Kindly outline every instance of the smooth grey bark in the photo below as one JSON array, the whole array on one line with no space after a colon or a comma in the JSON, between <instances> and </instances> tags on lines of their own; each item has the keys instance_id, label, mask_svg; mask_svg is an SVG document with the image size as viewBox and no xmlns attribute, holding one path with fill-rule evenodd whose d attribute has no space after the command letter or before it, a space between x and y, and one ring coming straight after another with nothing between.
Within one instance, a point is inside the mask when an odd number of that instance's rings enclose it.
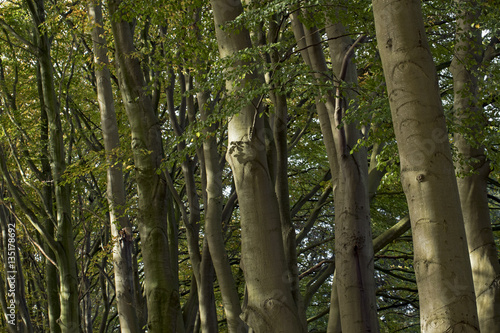
<instances>
[{"instance_id":1,"label":"smooth grey bark","mask_svg":"<svg viewBox=\"0 0 500 333\"><path fill-rule=\"evenodd\" d=\"M56 252L60 281L60 301L61 311L59 321L61 332L73 332L79 325L78 284L75 251L73 240L73 236L70 197L70 189L68 185L63 182L62 178L65 168L65 156L63 144L61 123L55 94L51 69L50 54L43 54L41 61L42 84L44 92L44 99L46 103L49 122L49 140L51 160L51 168L53 176L56 204L57 209L56 214L58 228L57 226L56 239L63 248Z\"/></svg>"},{"instance_id":2,"label":"smooth grey bark","mask_svg":"<svg viewBox=\"0 0 500 333\"><path fill-rule=\"evenodd\" d=\"M377 167L377 157L382 151L384 144L379 143L375 143L373 146L372 151L370 155L370 162L368 170L368 192L369 200L371 203L376 194L379 185L382 179L385 174L385 170L379 170Z\"/></svg>"},{"instance_id":3,"label":"smooth grey bark","mask_svg":"<svg viewBox=\"0 0 500 333\"><path fill-rule=\"evenodd\" d=\"M410 220L408 216L406 216L387 230L373 240L373 250L374 254L378 252L393 241L401 236L410 229ZM329 318L328 322L327 333L338 333L342 332L342 327L340 319L340 313L339 309L337 288L332 288L330 303L330 307ZM336 285L336 275L334 274L332 285Z\"/></svg>"},{"instance_id":4,"label":"smooth grey bark","mask_svg":"<svg viewBox=\"0 0 500 333\"><path fill-rule=\"evenodd\" d=\"M182 314L185 331L189 333L194 331L195 326L198 319L199 306L198 295L198 289L196 280L193 275L191 278L191 286L189 296L184 304L182 308Z\"/></svg>"},{"instance_id":5,"label":"smooth grey bark","mask_svg":"<svg viewBox=\"0 0 500 333\"><path fill-rule=\"evenodd\" d=\"M337 80L336 103L335 115L330 114L332 129L337 149L337 157L340 170L338 184L335 194L335 244L337 289L342 327L342 332L375 332L379 331L375 291L374 271L373 262L373 248L371 231L370 206L368 194L368 169L366 148L360 147L355 152L350 152L362 137L361 131L357 129L355 123L347 123L341 119L346 115L347 109L356 107L356 96L348 86L345 90L340 88L343 81L350 85L357 85L357 70L351 59L354 46L342 24L334 22L326 27L333 70Z\"/></svg>"},{"instance_id":6,"label":"smooth grey bark","mask_svg":"<svg viewBox=\"0 0 500 333\"><path fill-rule=\"evenodd\" d=\"M199 245L200 215L200 199L196 189L195 174L195 161L193 157L187 155L181 164L181 168L185 183L185 191L189 207L189 213L182 200L173 185L173 181L168 177L167 181L178 205L181 209L184 223L186 228L187 245L194 276L196 280L198 299L200 326L202 332L217 332L217 322L213 290L212 262L208 246L204 241L203 248L203 252L200 252ZM192 78L188 71L186 76L181 70L178 74L180 86L181 101L179 109L177 110L181 117L177 118L174 102L175 79L172 72L171 83L168 89L168 95L167 102L170 120L172 124L176 136L181 139L176 149L181 153L185 151L186 145L182 138L188 122L194 123L196 120L196 111L194 107L194 99L192 95L186 96L193 88ZM202 169L202 180L204 177L204 170ZM187 110L187 119L185 116Z\"/></svg>"},{"instance_id":7,"label":"smooth grey bark","mask_svg":"<svg viewBox=\"0 0 500 333\"><path fill-rule=\"evenodd\" d=\"M300 11L297 9L290 14L292 20L291 24L295 39L305 64L315 72L315 77L322 82L326 78L320 73L327 73L329 70L326 64L322 48L317 46L321 45L321 39L316 28L307 29L302 23L299 16ZM339 169L337 155L329 113L333 114L335 109L334 92L330 90L329 96L317 96L315 99L316 108L324 143L327 153L332 179L332 183L335 187L338 181Z\"/></svg>"},{"instance_id":8,"label":"smooth grey bark","mask_svg":"<svg viewBox=\"0 0 500 333\"><path fill-rule=\"evenodd\" d=\"M226 157L232 169L240 208L241 224L241 243L242 263L247 289L248 301L242 315L249 328L259 333L272 332L304 332L292 294L288 283L279 212L266 154L264 119L259 117L258 100L251 104L243 106L238 113L230 118L228 130L228 149ZM243 11L240 1L212 0L212 7L220 56L224 58L233 56L239 51L252 46L248 31L243 27L222 29L239 16ZM227 92L238 93L237 83L227 79L226 84ZM244 86L259 78L248 73L239 83ZM242 61L236 61L235 66L243 65Z\"/></svg>"},{"instance_id":9,"label":"smooth grey bark","mask_svg":"<svg viewBox=\"0 0 500 333\"><path fill-rule=\"evenodd\" d=\"M54 215L53 212L53 191L51 179L51 173L48 148L48 139L49 127L47 115L42 98L40 98L41 110L41 127L40 140L44 143L42 147L41 162L41 169L43 180L46 182L42 189L42 193L45 207L47 207L47 215L45 225L47 231L50 237L54 237L55 233L54 224L52 220ZM51 333L59 333L62 331L56 321L60 315L59 290L59 286L57 274L57 267L46 259L46 265L45 269L46 275L46 286L48 310L49 328ZM45 251L49 257L54 258L55 256L54 252L47 243L43 243ZM43 96L41 84L39 68L37 68L38 86L39 96Z\"/></svg>"},{"instance_id":10,"label":"smooth grey bark","mask_svg":"<svg viewBox=\"0 0 500 333\"><path fill-rule=\"evenodd\" d=\"M410 221L409 216L405 216L405 217L391 227L373 240L374 253L376 253L383 249L386 246L409 230L411 225Z\"/></svg>"},{"instance_id":11,"label":"smooth grey bark","mask_svg":"<svg viewBox=\"0 0 500 333\"><path fill-rule=\"evenodd\" d=\"M80 307L81 311L81 330L85 333L93 333L92 316L92 300L90 292L86 292L82 298ZM85 252L86 253L91 254L90 229L86 229L83 237L82 246ZM90 290L90 280L88 274L83 274L80 284L81 288L86 291ZM89 266L90 256L85 259L81 266L87 267ZM109 307L107 297L103 297L105 309ZM104 318L108 317L107 316L107 311L105 310ZM106 290L101 291L105 295L107 295ZM102 271L99 274L101 281L102 277Z\"/></svg>"},{"instance_id":12,"label":"smooth grey bark","mask_svg":"<svg viewBox=\"0 0 500 333\"><path fill-rule=\"evenodd\" d=\"M449 331L472 332L479 331L472 275L457 185L437 79L436 70L426 37L420 1L414 0L387 1L375 0L373 6L377 39L386 81L393 122L401 163L401 181L408 203L412 227L414 250L414 264L419 292L421 327L422 332L445 332Z\"/></svg>"},{"instance_id":13,"label":"smooth grey bark","mask_svg":"<svg viewBox=\"0 0 500 333\"><path fill-rule=\"evenodd\" d=\"M211 333L210 332L218 333L218 323L215 303L214 284L216 274L212 262L211 255L208 244L208 241L204 238L200 266L201 283L204 284L199 288L200 298L199 306L200 320L203 316L203 321L201 321L201 332Z\"/></svg>"},{"instance_id":14,"label":"smooth grey bark","mask_svg":"<svg viewBox=\"0 0 500 333\"><path fill-rule=\"evenodd\" d=\"M99 276L99 283L101 290L103 304L104 310L102 311L101 318L101 323L99 329L99 333L104 333L108 323L107 317L108 318L110 310L110 304L108 294L108 288L106 288L106 280L105 273L101 268ZM105 267L107 259L107 257L103 257L101 261L101 267Z\"/></svg>"},{"instance_id":15,"label":"smooth grey bark","mask_svg":"<svg viewBox=\"0 0 500 333\"><path fill-rule=\"evenodd\" d=\"M304 327L307 327L304 304L300 290L298 272L295 229L291 217L291 211L289 195L288 176L288 155L289 151L287 134L288 130L287 124L288 120L288 104L285 91L274 82L272 77L273 73L267 72L264 78L271 88L269 94L274 107L274 113L269 116L270 120L270 126L269 130L271 139L274 143L272 153L274 153L271 159L274 162L268 166L273 169L275 184L275 190L278 203L285 256L288 274L288 279L291 285L292 295L297 306ZM267 33L267 43L276 43L279 35L279 31L280 27L277 22L280 19L276 16L269 19L269 29ZM280 70L280 56L276 50L271 50L268 59L276 72ZM262 34L260 43L263 47L266 42L265 34Z\"/></svg>"},{"instance_id":16,"label":"smooth grey bark","mask_svg":"<svg viewBox=\"0 0 500 333\"><path fill-rule=\"evenodd\" d=\"M327 333L342 333L342 327L340 315L339 299L336 274L334 273L332 284L332 290L330 298L330 308L327 329Z\"/></svg>"},{"instance_id":17,"label":"smooth grey bark","mask_svg":"<svg viewBox=\"0 0 500 333\"><path fill-rule=\"evenodd\" d=\"M107 164L107 199L109 208L110 226L113 245L112 251L117 308L120 324L121 333L132 333L140 331L135 298L132 259L132 226L125 211L126 205L126 198L122 166L122 162L119 157L118 151L120 147L119 136L109 69L109 62L107 54L107 45L103 23L101 3L88 2L88 12L92 25L92 35L97 93L101 117L101 124Z\"/></svg>"},{"instance_id":18,"label":"smooth grey bark","mask_svg":"<svg viewBox=\"0 0 500 333\"><path fill-rule=\"evenodd\" d=\"M185 310L186 323L184 324L187 329L193 325L199 325L200 332L217 332L217 317L215 307L215 298L213 288L214 272L208 244L205 238L203 242L203 249L201 253L198 247L199 239L199 230L200 210L198 196L195 189L193 162L186 156L187 161L182 164L182 168L186 183L186 191L190 208L189 216L180 196L174 187L173 182L169 174L167 174L167 182L174 197L175 201L181 212L182 218L186 227L186 234L188 251L193 271L191 291L196 294L196 297L190 296L191 303Z\"/></svg>"},{"instance_id":19,"label":"smooth grey bark","mask_svg":"<svg viewBox=\"0 0 500 333\"><path fill-rule=\"evenodd\" d=\"M71 192L68 184L64 184L62 176L66 168L65 153L59 105L56 96L51 57L49 37L43 27L45 20L44 0L28 0L27 5L35 26L35 38L37 49L37 55L40 68L40 76L43 104L47 115L49 132L48 138L51 170L55 196L56 218L57 227L56 234L57 248L53 247L56 256L59 271L60 287L59 295L60 299L60 314L58 322L62 332L73 332L79 329L80 325L78 291L78 277L73 239L73 231L70 198Z\"/></svg>"},{"instance_id":20,"label":"smooth grey bark","mask_svg":"<svg viewBox=\"0 0 500 333\"><path fill-rule=\"evenodd\" d=\"M147 324L147 319L148 315L146 298L144 294L144 289L141 283L139 273L139 265L138 261L139 249L139 239L137 238L133 241L132 264L133 276L134 292L134 296L136 307L136 313L141 331Z\"/></svg>"},{"instance_id":21,"label":"smooth grey bark","mask_svg":"<svg viewBox=\"0 0 500 333\"><path fill-rule=\"evenodd\" d=\"M341 115L345 114L347 102L352 95L336 96L336 92L331 90L322 97L323 103L317 103L319 119L333 177L336 218L335 222L336 248L336 293L339 303L339 307L331 307L331 311L341 311L340 317L346 326L342 329L347 332L378 331L378 321L376 312L375 291L369 210L369 202L367 192L367 170L366 153L362 150L350 154L360 135L354 124L344 124ZM313 71L318 82L325 82L325 73L329 72L321 45L321 38L316 27L306 28L295 13L292 17L292 26L299 48L309 51L303 53L304 60ZM337 84L344 80L340 72L348 73L347 83L356 83L356 71L352 64L344 60L350 45L350 38L336 38L345 34L344 28L339 24L327 26L330 43L330 48L334 73L338 80ZM333 312L331 318L339 318Z\"/></svg>"},{"instance_id":22,"label":"smooth grey bark","mask_svg":"<svg viewBox=\"0 0 500 333\"><path fill-rule=\"evenodd\" d=\"M163 156L163 150L160 125L150 97L147 92L144 78L139 59L133 55L135 51L130 23L124 20L121 0L108 0L108 6L109 12L112 18L111 23L115 43L116 59L119 74L120 90L131 129L132 145L136 175L139 213L138 224L140 234L145 276L144 284L148 311L148 331L153 333L158 332L175 332L177 327L180 314L179 296L172 267L169 244L167 200L168 196L165 174L156 172L160 169Z\"/></svg>"},{"instance_id":23,"label":"smooth grey bark","mask_svg":"<svg viewBox=\"0 0 500 333\"><path fill-rule=\"evenodd\" d=\"M233 333L242 333L246 331L247 327L240 317L242 312L238 293L225 248L222 224L223 189L222 182L222 168L220 164L221 157L218 151L215 133L218 126L214 125L203 131L207 138L203 142L203 165L205 169L206 179L205 212L205 236L208 243L212 260L219 284L228 327L228 332ZM212 112L208 103L208 93L198 93L197 97L202 121L207 121L209 116Z\"/></svg>"},{"instance_id":24,"label":"smooth grey bark","mask_svg":"<svg viewBox=\"0 0 500 333\"><path fill-rule=\"evenodd\" d=\"M455 164L458 175L457 180L461 203L474 282L480 330L484 332L495 332L500 330L500 265L491 225L487 193L487 182L490 171L490 165L485 155L485 150L474 133L481 133L482 127L486 125L482 118L483 109L479 106L478 95L478 79L483 49L481 35L481 31L473 25L479 21L480 7L477 1L463 0L456 0L458 15L454 56L450 69L453 75L454 93L454 106L455 118L459 129L454 136L454 142L459 156Z\"/></svg>"},{"instance_id":25,"label":"smooth grey bark","mask_svg":"<svg viewBox=\"0 0 500 333\"><path fill-rule=\"evenodd\" d=\"M317 72L316 78L320 80L324 79L320 73L326 73L328 70L322 49L317 45L320 45L320 38L318 33L311 33L311 31L318 31L314 28L307 30L299 19L299 11L294 11L291 15L292 22L291 22L293 33L303 59L306 64L312 70ZM332 98L322 98L322 96L317 96L315 100L316 108L323 138L323 142L325 146L329 163L333 188L337 187L339 175L339 167L336 148L329 113L334 113L334 103ZM332 332L340 331L341 324L340 321L340 310L338 300L337 283L335 278L332 285L332 287L330 311L328 329ZM305 303L307 306L308 299L312 295L305 299Z\"/></svg>"}]
</instances>

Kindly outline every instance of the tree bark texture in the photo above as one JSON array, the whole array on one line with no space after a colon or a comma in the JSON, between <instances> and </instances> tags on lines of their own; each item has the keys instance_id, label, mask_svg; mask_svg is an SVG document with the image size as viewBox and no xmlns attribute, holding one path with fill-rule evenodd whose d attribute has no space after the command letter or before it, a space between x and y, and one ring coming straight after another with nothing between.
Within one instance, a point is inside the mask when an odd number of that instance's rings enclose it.
<instances>
[{"instance_id":1,"label":"tree bark texture","mask_svg":"<svg viewBox=\"0 0 500 333\"><path fill-rule=\"evenodd\" d=\"M42 27L45 20L44 0L29 0L27 4L34 23L37 28L35 31L40 71L41 93L48 121L48 130L50 166L54 188L57 227L56 232L57 249L53 249L57 258L57 264L59 269L60 289L59 293L60 303L60 315L58 321L62 333L73 332L79 328L80 322L78 291L78 277L73 236L73 230L70 199L70 186L64 183L62 177L66 168L65 153L59 104L56 96L51 57L49 37Z\"/></svg>"},{"instance_id":2,"label":"tree bark texture","mask_svg":"<svg viewBox=\"0 0 500 333\"><path fill-rule=\"evenodd\" d=\"M421 326L422 332L478 332L477 313L470 265L458 191L437 80L435 67L425 33L420 1L415 0L393 1L374 0L373 5L377 38L387 87L393 122L401 163L401 180L409 207L414 243L414 266L419 290Z\"/></svg>"},{"instance_id":3,"label":"tree bark texture","mask_svg":"<svg viewBox=\"0 0 500 333\"><path fill-rule=\"evenodd\" d=\"M292 294L286 267L279 211L266 155L264 120L259 116L258 101L254 101L252 104L242 107L238 114L231 116L228 131L228 149L226 157L232 169L239 201L241 221L241 241L242 263L247 288L248 302L243 311L243 318L250 328L259 333L273 332L304 332ZM235 53L252 46L248 31L242 27L222 29L223 26L232 21L242 13L242 7L240 1L212 0L212 5L220 56L224 58L235 55ZM226 80L227 92L236 93L238 89L233 81ZM248 73L240 82L243 86L258 78ZM237 62L235 66L243 64Z\"/></svg>"},{"instance_id":4,"label":"tree bark texture","mask_svg":"<svg viewBox=\"0 0 500 333\"><path fill-rule=\"evenodd\" d=\"M351 154L350 152L360 135L354 124L344 124L341 119L336 117L340 113L345 113L349 93L342 97L345 106L336 107L336 92L332 89L321 98L326 102L317 103L320 123L331 169L335 193L335 224L336 246L335 250L336 262L336 283L332 286L337 289L332 294L337 303L331 307L331 318L341 318L343 332L378 332L378 321L376 311L374 275L373 270L373 248L371 242L369 207L367 191L367 171L366 152L360 151ZM300 18L293 14L292 24L297 42L307 50L303 55L304 60L315 73L318 81L325 83L325 73L329 72L321 46L321 39L316 28L307 28L300 22ZM333 37L330 47L335 77L339 77L346 52L350 46L350 38L336 38L345 33L344 28L339 24L328 26L329 37ZM347 79L351 84L356 81L356 71L352 63L346 68L349 75ZM338 329L338 323L331 325L330 330ZM342 311L338 315L335 311Z\"/></svg>"},{"instance_id":5,"label":"tree bark texture","mask_svg":"<svg viewBox=\"0 0 500 333\"><path fill-rule=\"evenodd\" d=\"M355 108L357 104L355 94L351 89L353 85L357 85L357 71L354 63L350 60L353 50L352 41L341 23L333 22L326 27L333 70L337 83L335 114L329 114L336 147L339 170L338 183L334 194L335 202L335 240L336 274L337 290L341 323L343 332L375 332L379 331L375 293L375 289L372 236L370 222L370 205L368 195L368 169L366 148L360 147L355 151L351 152L362 135L355 123L347 123L341 119L346 115L348 107ZM339 88L343 82L348 83L346 88Z\"/></svg>"},{"instance_id":6,"label":"tree bark texture","mask_svg":"<svg viewBox=\"0 0 500 333\"><path fill-rule=\"evenodd\" d=\"M241 333L246 331L247 327L240 317L242 312L236 284L234 280L224 243L224 238L222 224L222 201L223 197L222 174L222 169L220 165L220 155L218 151L215 134L216 126L213 126L205 131L206 138L203 143L203 163L206 175L205 216L205 236L208 243L213 264L218 280L225 312L229 333ZM207 120L211 112L208 103L208 94L204 93L199 93L197 97L200 108L202 122Z\"/></svg>"},{"instance_id":7,"label":"tree bark texture","mask_svg":"<svg viewBox=\"0 0 500 333\"><path fill-rule=\"evenodd\" d=\"M49 128L47 115L43 100L43 93L40 76L39 65L37 71L37 78L41 109L41 129L40 140L45 143L42 148L41 165L42 177L46 183L42 190L43 199L49 215L46 219L45 224L46 229L51 238L55 236L55 228L51 218L54 216L53 205L53 188L51 180L52 176L50 165L50 159L48 147L48 134ZM57 322L60 315L59 288L57 267L47 260L45 270L46 274L48 311L49 327L51 332L56 333L60 333L61 329ZM55 253L46 242L44 247L48 257L55 258Z\"/></svg>"},{"instance_id":8,"label":"tree bark texture","mask_svg":"<svg viewBox=\"0 0 500 333\"><path fill-rule=\"evenodd\" d=\"M457 180L461 203L474 282L480 330L484 332L495 332L500 330L500 266L496 247L491 227L487 193L487 182L490 171L490 165L485 156L485 150L477 136L485 125L482 109L479 105L478 98L478 72L482 59L482 48L481 31L474 26L479 21L480 7L476 1L462 0L456 0L458 18L456 30L456 40L454 56L450 69L453 75L454 93L454 111L458 129L454 136L454 140L458 155L458 159L455 164L458 175Z\"/></svg>"},{"instance_id":9,"label":"tree bark texture","mask_svg":"<svg viewBox=\"0 0 500 333\"><path fill-rule=\"evenodd\" d=\"M296 234L294 226L291 218L288 179L288 155L289 151L287 134L288 116L288 105L286 93L272 81L272 73L268 72L265 75L266 81L271 87L269 94L274 107L274 114L271 115L271 124L276 153L274 173L276 175L275 180L275 188L279 209L285 257L288 272L292 290L292 295L297 306L304 328L307 324L303 300L301 295L298 275ZM278 18L276 17L269 21L269 31L267 32L268 42L272 43L276 42L279 35L279 26L277 22ZM280 57L277 51L273 50L269 55L270 61L273 65L274 71L279 71L280 67L279 59Z\"/></svg>"},{"instance_id":10,"label":"tree bark texture","mask_svg":"<svg viewBox=\"0 0 500 333\"><path fill-rule=\"evenodd\" d=\"M92 25L92 34L97 94L101 117L101 124L107 164L107 199L109 207L110 225L113 244L113 261L116 297L121 333L128 333L139 332L140 328L138 322L133 279L132 256L132 226L125 212L126 198L122 167L122 163L118 156L118 151L120 147L118 127L114 105L107 52L107 46L103 24L101 4L89 2L88 11Z\"/></svg>"},{"instance_id":11,"label":"tree bark texture","mask_svg":"<svg viewBox=\"0 0 500 333\"><path fill-rule=\"evenodd\" d=\"M155 113L151 99L147 93L144 78L139 60L133 55L135 51L130 23L123 19L123 13L120 7L122 0L108 0L108 7L112 20L111 24L115 42L116 56L119 74L120 89L131 128L132 140L132 148L135 166L138 196L139 218L138 225L140 234L145 276L145 290L148 312L148 331L153 333L158 332L175 332L180 309L178 290L175 281L169 250L167 215L167 203L168 195L164 173L157 173L161 165L163 154L162 141L159 122Z\"/></svg>"}]
</instances>

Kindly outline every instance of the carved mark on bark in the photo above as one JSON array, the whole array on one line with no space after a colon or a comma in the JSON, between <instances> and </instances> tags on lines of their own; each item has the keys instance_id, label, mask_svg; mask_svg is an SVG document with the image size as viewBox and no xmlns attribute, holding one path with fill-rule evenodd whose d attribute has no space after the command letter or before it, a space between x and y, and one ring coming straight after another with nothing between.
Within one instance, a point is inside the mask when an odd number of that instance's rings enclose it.
<instances>
[{"instance_id":1,"label":"carved mark on bark","mask_svg":"<svg viewBox=\"0 0 500 333\"><path fill-rule=\"evenodd\" d=\"M391 78L394 82L400 82L400 80L398 81L398 78L405 77L405 75L412 76L422 75L427 79L431 79L426 71L427 70L421 66L423 65L412 60L402 60L395 64L392 69L391 74ZM403 75L401 75L399 73L406 73ZM399 72L398 74L396 74L396 71Z\"/></svg>"}]
</instances>

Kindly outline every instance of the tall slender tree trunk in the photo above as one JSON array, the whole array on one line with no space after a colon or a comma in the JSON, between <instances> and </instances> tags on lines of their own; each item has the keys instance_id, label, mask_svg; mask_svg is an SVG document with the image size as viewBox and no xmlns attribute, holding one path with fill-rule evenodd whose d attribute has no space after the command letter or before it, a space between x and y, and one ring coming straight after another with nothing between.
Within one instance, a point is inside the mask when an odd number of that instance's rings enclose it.
<instances>
[{"instance_id":1,"label":"tall slender tree trunk","mask_svg":"<svg viewBox=\"0 0 500 333\"><path fill-rule=\"evenodd\" d=\"M185 191L189 208L189 215L179 195L176 194L176 200L179 207L182 207L184 224L186 228L186 234L188 251L192 267L197 289L200 326L202 333L217 332L217 320L213 290L213 268L209 249L205 239L203 243L203 252L200 252L199 246L200 216L201 218L200 200L197 190L195 178L195 160L187 154L184 161L180 164L185 183ZM180 108L176 110L174 103L175 77L172 72L171 83L168 89L167 96L167 103L170 120L173 125L174 133L180 139L177 148L179 153L186 153L186 145L182 137L186 129L188 122L193 124L196 120L196 110L194 106L194 97L188 94L193 90L193 80L189 72L185 75L182 71L179 71L180 92L182 99ZM172 192L176 191L173 185L173 181L168 180ZM202 185L204 182L204 171L202 167L201 173ZM182 116L178 117L175 112L179 112ZM185 116L187 110L187 120Z\"/></svg>"},{"instance_id":2,"label":"tall slender tree trunk","mask_svg":"<svg viewBox=\"0 0 500 333\"><path fill-rule=\"evenodd\" d=\"M220 155L218 151L215 133L216 125L211 128L205 130L206 138L203 143L203 156L202 163L205 169L206 177L205 216L205 236L208 243L213 264L218 280L225 312L229 333L241 333L246 332L247 328L245 324L239 316L242 312L239 297L225 248L222 226L223 187L222 182L222 169L220 165ZM207 121L211 111L208 104L208 93L198 93L197 99L200 106L201 120Z\"/></svg>"},{"instance_id":3,"label":"tall slender tree trunk","mask_svg":"<svg viewBox=\"0 0 500 333\"><path fill-rule=\"evenodd\" d=\"M379 331L378 322L375 289L372 236L370 222L370 205L368 195L368 169L366 148L360 147L356 151L351 152L362 136L355 123L347 123L341 119L346 115L348 107L355 108L357 104L355 95L349 86L357 85L357 69L351 60L354 46L342 24L335 22L327 27L332 66L337 82L335 114L330 114L330 120L335 141L339 168L339 176L335 195L335 240L336 274L337 290L341 323L343 332L375 332ZM347 88L341 90L342 81L347 83Z\"/></svg>"},{"instance_id":4,"label":"tall slender tree trunk","mask_svg":"<svg viewBox=\"0 0 500 333\"><path fill-rule=\"evenodd\" d=\"M140 331L136 308L133 278L132 253L132 226L125 212L126 198L122 168L122 163L118 156L120 146L117 120L114 105L107 52L107 46L103 24L101 3L89 2L88 7L89 16L93 25L92 32L97 93L101 117L101 121L107 165L107 199L109 207L110 225L113 244L113 260L116 297L121 333L132 333Z\"/></svg>"},{"instance_id":5,"label":"tall slender tree trunk","mask_svg":"<svg viewBox=\"0 0 500 333\"><path fill-rule=\"evenodd\" d=\"M163 157L163 151L160 125L150 97L147 92L144 78L139 60L134 55L135 50L130 23L124 20L121 6L122 0L108 0L109 12L112 18L111 24L115 42L116 57L119 74L120 89L131 128L132 140L132 149L135 163L138 198L139 217L138 224L140 234L145 276L145 289L148 311L148 331L153 333L160 332L175 332L180 314L179 296L172 268L169 245L167 201L168 195L164 173L158 173Z\"/></svg>"},{"instance_id":6,"label":"tall slender tree trunk","mask_svg":"<svg viewBox=\"0 0 500 333\"><path fill-rule=\"evenodd\" d=\"M401 181L408 202L413 234L415 273L419 290L421 325L422 332L479 332L472 276L458 190L437 79L435 67L425 33L420 0L387 1L373 0L373 7L377 38L385 76L395 132L401 163Z\"/></svg>"},{"instance_id":7,"label":"tall slender tree trunk","mask_svg":"<svg viewBox=\"0 0 500 333\"><path fill-rule=\"evenodd\" d=\"M43 144L41 158L41 169L45 184L42 189L42 193L45 207L47 207L48 213L45 224L46 229L50 236L54 238L55 232L54 224L52 220L53 216L53 189L51 180L52 178L50 166L48 144L48 136L49 128L46 110L43 102L43 98L40 98L41 112L41 131L40 140ZM59 288L57 273L57 267L46 259L45 273L46 273L46 287L48 307L48 315L50 332L55 333L62 332L57 322L60 315ZM44 247L48 257L55 258L55 253L46 242ZM39 96L43 97L43 93L41 85L39 66L37 70Z\"/></svg>"},{"instance_id":8,"label":"tall slender tree trunk","mask_svg":"<svg viewBox=\"0 0 500 333\"><path fill-rule=\"evenodd\" d=\"M50 49L49 37L43 27L45 20L44 0L28 0L27 4L36 28L35 37L38 49L38 60L40 68L40 76L43 104L47 115L49 132L48 132L50 160L55 197L57 229L56 238L59 248L55 252L59 269L60 289L59 293L60 301L60 316L58 322L62 332L74 332L80 328L78 289L78 277L73 236L73 230L70 197L71 193L69 185L64 183L62 177L66 167L65 152L59 104L56 97Z\"/></svg>"},{"instance_id":9,"label":"tall slender tree trunk","mask_svg":"<svg viewBox=\"0 0 500 333\"><path fill-rule=\"evenodd\" d=\"M497 251L491 227L487 194L487 182L490 171L490 165L486 158L484 148L474 134L480 133L484 123L482 116L483 111L478 102L478 70L481 63L482 51L481 31L475 27L480 15L480 7L476 1L464 0L456 0L458 20L457 19L455 53L450 69L453 75L454 89L454 111L459 130L454 134L454 141L459 155L456 168L459 174L457 179L473 276L480 329L483 332L495 332L500 331L500 266L497 255Z\"/></svg>"},{"instance_id":10,"label":"tall slender tree trunk","mask_svg":"<svg viewBox=\"0 0 500 333\"><path fill-rule=\"evenodd\" d=\"M243 318L250 328L259 333L274 332L305 332L301 324L288 280L281 231L280 217L276 198L267 161L263 118L259 117L258 100L243 107L238 113L230 118L228 131L228 151L226 157L232 169L240 206L242 262L247 288L248 302L243 314ZM221 28L239 16L242 12L241 3L227 0L212 0L212 5L219 51L222 58L233 56L239 51L252 46L248 31L241 27L225 30ZM227 80L226 85L228 92L237 93L238 89L233 81ZM249 84L256 79L249 74L242 79L241 86ZM237 61L236 66L244 64Z\"/></svg>"},{"instance_id":11,"label":"tall slender tree trunk","mask_svg":"<svg viewBox=\"0 0 500 333\"><path fill-rule=\"evenodd\" d=\"M275 172L275 188L279 209L284 249L289 281L291 285L292 295L299 311L303 327L307 326L305 314L304 304L300 290L298 272L295 229L291 218L288 179L288 144L287 133L288 105L285 91L274 83L271 77L272 73L267 72L265 76L267 83L271 85L271 89L269 93L271 99L274 107L274 113L271 119L272 130L276 151ZM276 17L269 21L268 42L273 43L277 42L280 27L277 22L278 18ZM276 73L280 70L280 56L276 50L272 50L269 55L270 60Z\"/></svg>"},{"instance_id":12,"label":"tall slender tree trunk","mask_svg":"<svg viewBox=\"0 0 500 333\"><path fill-rule=\"evenodd\" d=\"M378 322L376 308L374 274L368 196L367 191L367 165L366 152L362 149L351 154L350 152L361 135L355 124L343 123L342 116L346 112L347 106L353 97L348 91L342 91L342 96L335 96L336 92L331 90L322 97L323 103L318 104L318 113L332 173L335 191L334 199L335 209L335 230L336 240L335 245L336 266L335 283L332 287L337 289L331 293L335 302L331 307L331 318L340 319L343 332L378 332ZM346 34L342 24L337 23L327 26L328 36L331 41L329 45L334 73L338 80L337 84L344 80L353 85L357 80L355 67L345 56L352 43L348 37L337 38ZM318 82L326 83L324 73L328 73L328 69L321 45L321 38L316 28L306 28L295 13L292 18L296 41L308 47L308 53L303 55L304 60L316 74ZM330 325L330 330L338 329L339 325L338 319L335 324ZM341 77L341 72L347 73L347 77ZM339 316L335 311L340 311Z\"/></svg>"}]
</instances>

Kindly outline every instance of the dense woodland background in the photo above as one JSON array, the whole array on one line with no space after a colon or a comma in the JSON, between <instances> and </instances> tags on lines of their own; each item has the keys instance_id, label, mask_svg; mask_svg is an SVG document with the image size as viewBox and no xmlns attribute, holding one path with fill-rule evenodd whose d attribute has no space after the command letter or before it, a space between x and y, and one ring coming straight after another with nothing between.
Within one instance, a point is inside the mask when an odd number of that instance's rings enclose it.
<instances>
[{"instance_id":1,"label":"dense woodland background","mask_svg":"<svg viewBox=\"0 0 500 333\"><path fill-rule=\"evenodd\" d=\"M500 332L500 180L499 173L500 7L496 1L355 1L239 0L133 1L1 0L0 5L0 249L1 332L341 332L445 332ZM11 301L15 302L15 316L9 317Z\"/></svg>"}]
</instances>

